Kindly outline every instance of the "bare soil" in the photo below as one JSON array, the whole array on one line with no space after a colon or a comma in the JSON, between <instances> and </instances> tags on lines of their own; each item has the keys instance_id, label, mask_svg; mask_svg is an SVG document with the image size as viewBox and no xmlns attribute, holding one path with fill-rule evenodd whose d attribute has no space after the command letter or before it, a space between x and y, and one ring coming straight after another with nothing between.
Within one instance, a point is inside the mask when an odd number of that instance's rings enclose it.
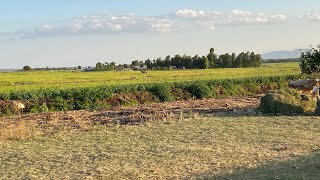
<instances>
[{"instance_id":1,"label":"bare soil","mask_svg":"<svg viewBox=\"0 0 320 180\"><path fill-rule=\"evenodd\" d=\"M154 120L165 120L163 121L174 120L184 118L198 114L228 115L232 116L251 115L257 115L257 112L253 111L259 106L260 95L247 97L239 97L216 99L190 100L186 101L179 101L162 103L146 104L124 107L119 106L111 109L99 110L93 111L83 110L77 111L55 112L36 114L32 114L9 117L4 117L0 119L0 124L3 128L7 124L16 124L22 121L43 126L48 125L53 125L64 124L71 127L76 128L81 125L108 124L108 123L125 125L123 124L140 124L138 123Z\"/></svg>"}]
</instances>

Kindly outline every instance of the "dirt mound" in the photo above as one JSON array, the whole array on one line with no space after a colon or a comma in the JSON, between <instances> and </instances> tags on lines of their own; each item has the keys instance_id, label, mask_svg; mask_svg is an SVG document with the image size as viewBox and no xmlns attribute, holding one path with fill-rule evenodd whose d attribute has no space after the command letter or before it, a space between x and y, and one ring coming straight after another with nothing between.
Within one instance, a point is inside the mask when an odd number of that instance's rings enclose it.
<instances>
[{"instance_id":1,"label":"dirt mound","mask_svg":"<svg viewBox=\"0 0 320 180\"><path fill-rule=\"evenodd\" d=\"M258 109L264 113L275 114L283 114L290 115L299 114L310 113L314 112L314 111L316 107L316 101L311 98L307 99L303 98L302 97L298 92L294 90L290 90L286 91L276 90L278 91L268 91L265 96L261 98L260 105Z\"/></svg>"}]
</instances>

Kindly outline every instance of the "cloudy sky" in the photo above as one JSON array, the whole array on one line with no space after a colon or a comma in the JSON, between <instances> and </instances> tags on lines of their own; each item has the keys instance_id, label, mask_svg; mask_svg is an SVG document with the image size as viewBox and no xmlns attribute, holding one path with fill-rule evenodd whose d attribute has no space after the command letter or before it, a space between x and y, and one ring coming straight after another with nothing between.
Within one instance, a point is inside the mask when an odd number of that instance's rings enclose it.
<instances>
[{"instance_id":1,"label":"cloudy sky","mask_svg":"<svg viewBox=\"0 0 320 180\"><path fill-rule=\"evenodd\" d=\"M27 64L33 67L92 65L99 61L114 61L118 63L128 63L136 59L143 60L149 58L163 57L167 55L183 54L194 55L206 55L211 47L215 48L218 54L229 52L253 51L260 53L276 50L290 50L320 44L319 32L320 26L320 0L314 0L194 0L62 0L0 0L0 68L20 68Z\"/></svg>"}]
</instances>

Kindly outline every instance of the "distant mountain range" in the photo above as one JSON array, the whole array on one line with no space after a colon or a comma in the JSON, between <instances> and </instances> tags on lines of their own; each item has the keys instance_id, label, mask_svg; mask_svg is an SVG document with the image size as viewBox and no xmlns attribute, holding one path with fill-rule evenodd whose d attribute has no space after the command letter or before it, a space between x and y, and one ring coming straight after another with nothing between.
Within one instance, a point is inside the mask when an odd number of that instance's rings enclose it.
<instances>
[{"instance_id":1,"label":"distant mountain range","mask_svg":"<svg viewBox=\"0 0 320 180\"><path fill-rule=\"evenodd\" d=\"M303 50L297 49L290 51L274 51L262 54L261 55L263 59L284 59L295 58L299 58L301 55L301 51L306 51L306 49L301 49Z\"/></svg>"}]
</instances>

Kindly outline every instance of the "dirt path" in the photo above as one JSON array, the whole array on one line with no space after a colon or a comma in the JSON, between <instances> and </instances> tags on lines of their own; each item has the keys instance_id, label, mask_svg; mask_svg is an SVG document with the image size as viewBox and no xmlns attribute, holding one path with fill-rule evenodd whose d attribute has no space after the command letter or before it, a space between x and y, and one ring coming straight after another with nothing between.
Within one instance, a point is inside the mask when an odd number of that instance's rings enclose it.
<instances>
[{"instance_id":1,"label":"dirt path","mask_svg":"<svg viewBox=\"0 0 320 180\"><path fill-rule=\"evenodd\" d=\"M167 120L179 118L183 116L199 113L225 115L255 115L254 109L259 105L260 96L254 96L252 97L241 97L217 99L192 100L150 104L140 105L128 107L116 107L111 109L94 111L86 111L88 110L76 111L60 112L37 114L32 114L14 117L1 118L1 123L10 123L22 121L30 121L38 123L48 123L44 121L61 121L65 123L76 121L84 121L92 123L107 123L134 124L138 122L152 120Z\"/></svg>"}]
</instances>

